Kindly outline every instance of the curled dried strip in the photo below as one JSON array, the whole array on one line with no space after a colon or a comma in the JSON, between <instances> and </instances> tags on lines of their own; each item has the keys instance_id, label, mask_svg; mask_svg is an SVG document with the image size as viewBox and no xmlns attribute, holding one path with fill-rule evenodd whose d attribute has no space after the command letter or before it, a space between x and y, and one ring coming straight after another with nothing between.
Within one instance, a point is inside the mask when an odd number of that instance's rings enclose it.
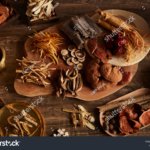
<instances>
[{"instance_id":1,"label":"curled dried strip","mask_svg":"<svg viewBox=\"0 0 150 150\"><path fill-rule=\"evenodd\" d=\"M7 108L10 112L11 113L19 112L19 110L12 105L11 104L5 107L7 107Z\"/></svg>"},{"instance_id":2,"label":"curled dried strip","mask_svg":"<svg viewBox=\"0 0 150 150\"><path fill-rule=\"evenodd\" d=\"M24 116L25 120L32 124L36 126L39 124L33 120L30 120L32 119L26 116L25 117Z\"/></svg>"},{"instance_id":3,"label":"curled dried strip","mask_svg":"<svg viewBox=\"0 0 150 150\"><path fill-rule=\"evenodd\" d=\"M8 130L9 134L7 135L12 136L26 136L24 135L30 136L34 134L39 128L39 126L35 118L28 113L24 112L26 111L24 110L21 111L22 117L21 119L17 118L14 116L9 116L7 119L8 124L10 125L12 130ZM35 131L31 132L30 129L34 129L32 128L36 127Z\"/></svg>"},{"instance_id":4,"label":"curled dried strip","mask_svg":"<svg viewBox=\"0 0 150 150\"><path fill-rule=\"evenodd\" d=\"M31 133L29 128L32 128L32 124L31 126L30 124L26 122L20 121L20 123L22 126L22 127L26 133L28 135L32 134Z\"/></svg>"},{"instance_id":5,"label":"curled dried strip","mask_svg":"<svg viewBox=\"0 0 150 150\"><path fill-rule=\"evenodd\" d=\"M69 93L73 95L73 96L77 95L77 92L81 90L83 85L81 74L77 71L79 70L67 70L65 73L61 71L60 73L59 80L59 88L56 93L58 97L62 95L65 96L66 93Z\"/></svg>"},{"instance_id":6,"label":"curled dried strip","mask_svg":"<svg viewBox=\"0 0 150 150\"><path fill-rule=\"evenodd\" d=\"M19 64L20 69L18 69L17 68L16 73L20 75L20 79L21 79L23 83L31 83L44 86L46 87L46 86L50 85L50 83L49 79L51 76L50 71L55 69L56 68L51 68L49 67L53 64L51 63L49 63L47 64L43 62L39 61L31 61L26 58L21 59L23 60L18 60L18 59L16 60L20 63Z\"/></svg>"},{"instance_id":7,"label":"curled dried strip","mask_svg":"<svg viewBox=\"0 0 150 150\"><path fill-rule=\"evenodd\" d=\"M15 121L14 116L11 116L7 118L8 123L12 126L17 130L19 130L18 126L17 126Z\"/></svg>"},{"instance_id":8,"label":"curled dried strip","mask_svg":"<svg viewBox=\"0 0 150 150\"><path fill-rule=\"evenodd\" d=\"M33 52L37 52L38 51L40 55L41 58L45 58L47 57L51 59L53 63L58 63L58 60L57 51L62 44L63 43L63 39L60 35L56 33L41 32L36 34L35 34L32 39Z\"/></svg>"},{"instance_id":9,"label":"curled dried strip","mask_svg":"<svg viewBox=\"0 0 150 150\"><path fill-rule=\"evenodd\" d=\"M17 119L15 120L20 132L21 132L21 136L24 136L24 131L20 123L19 119Z\"/></svg>"},{"instance_id":10,"label":"curled dried strip","mask_svg":"<svg viewBox=\"0 0 150 150\"><path fill-rule=\"evenodd\" d=\"M22 115L24 116L25 120L32 124L36 126L38 125L35 119L36 118L33 118L28 112L27 114L25 110L22 110Z\"/></svg>"}]
</instances>

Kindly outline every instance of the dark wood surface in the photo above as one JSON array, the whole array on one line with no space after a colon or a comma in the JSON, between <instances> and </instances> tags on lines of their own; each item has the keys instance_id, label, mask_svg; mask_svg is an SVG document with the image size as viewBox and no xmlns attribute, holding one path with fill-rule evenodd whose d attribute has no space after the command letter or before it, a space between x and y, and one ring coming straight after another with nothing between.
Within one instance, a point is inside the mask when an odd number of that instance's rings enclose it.
<instances>
[{"instance_id":1,"label":"dark wood surface","mask_svg":"<svg viewBox=\"0 0 150 150\"><path fill-rule=\"evenodd\" d=\"M114 94L98 101L94 102L84 102L79 100L67 98L64 100L51 96L42 97L45 99L37 106L43 116L45 121L46 127L45 135L50 135L53 129L64 128L69 131L71 136L107 136L101 128L98 121L98 110L95 108L102 105L118 97L142 87L150 88L150 55L149 55L140 63L138 71L132 82L127 86ZM9 0L10 4L17 10L17 14L22 14L16 17L15 16L4 24L0 26L0 46L2 46L6 49L7 55L6 65L6 69L0 73L0 96L4 101L6 103L17 101L23 101L31 103L37 100L39 97L33 98L29 98L18 95L15 91L13 87L13 83L15 78L16 58L21 58L23 55L24 47L24 43L28 36L35 32L35 31L39 31L53 25L68 18L63 16L59 21L55 21L51 23L39 24L40 25L29 26L26 22L24 15L25 3L21 0L16 1L12 0ZM87 2L91 4L96 4L96 7L100 7L102 9L109 9L114 8L127 10L135 12L145 18L150 25L150 1L148 0L114 0L115 1L107 0L57 0L61 3L83 3ZM70 115L62 112L62 108L72 108L74 104L80 104L86 107L87 109L95 114L97 130L96 131L92 131L86 128L81 128L79 127L75 129L73 127L70 119ZM150 128L139 131L136 135L141 136L139 135L146 136L150 136ZM83 12L88 10L88 8L83 8Z\"/></svg>"}]
</instances>

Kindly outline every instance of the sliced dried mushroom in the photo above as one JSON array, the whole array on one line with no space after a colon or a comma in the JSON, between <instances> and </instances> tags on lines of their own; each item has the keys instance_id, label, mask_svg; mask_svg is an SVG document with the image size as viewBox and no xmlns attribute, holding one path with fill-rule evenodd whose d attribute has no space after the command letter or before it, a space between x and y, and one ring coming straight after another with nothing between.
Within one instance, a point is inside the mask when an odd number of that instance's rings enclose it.
<instances>
[{"instance_id":1,"label":"sliced dried mushroom","mask_svg":"<svg viewBox=\"0 0 150 150\"><path fill-rule=\"evenodd\" d=\"M68 58L66 62L69 66L73 66L75 64L72 62L72 58Z\"/></svg>"},{"instance_id":2,"label":"sliced dried mushroom","mask_svg":"<svg viewBox=\"0 0 150 150\"><path fill-rule=\"evenodd\" d=\"M85 52L81 53L80 50L78 50L75 52L75 56L79 59L85 59L86 53Z\"/></svg>"},{"instance_id":3,"label":"sliced dried mushroom","mask_svg":"<svg viewBox=\"0 0 150 150\"><path fill-rule=\"evenodd\" d=\"M56 91L57 96L60 97L62 94L65 98L65 94L68 93L73 94L71 95L76 96L78 91L80 91L82 89L83 85L81 74L77 71L79 70L69 70L69 69L65 72L60 71L62 72L60 72L59 81L59 85Z\"/></svg>"},{"instance_id":4,"label":"sliced dried mushroom","mask_svg":"<svg viewBox=\"0 0 150 150\"><path fill-rule=\"evenodd\" d=\"M68 50L64 49L62 50L61 51L61 55L63 56L67 56L68 54Z\"/></svg>"},{"instance_id":5,"label":"sliced dried mushroom","mask_svg":"<svg viewBox=\"0 0 150 150\"><path fill-rule=\"evenodd\" d=\"M80 58L78 59L80 63L82 63L86 60L83 58L82 59Z\"/></svg>"},{"instance_id":6,"label":"sliced dried mushroom","mask_svg":"<svg viewBox=\"0 0 150 150\"><path fill-rule=\"evenodd\" d=\"M75 67L79 70L82 70L83 67L80 66L84 66L81 64L85 61L86 53L82 51L77 49L73 46L69 46L67 50L62 50L61 53L63 60L65 61L67 65L72 66L77 66Z\"/></svg>"},{"instance_id":7,"label":"sliced dried mushroom","mask_svg":"<svg viewBox=\"0 0 150 150\"><path fill-rule=\"evenodd\" d=\"M73 49L71 52L71 56L74 57L76 57L75 53L76 51L76 49Z\"/></svg>"},{"instance_id":8,"label":"sliced dried mushroom","mask_svg":"<svg viewBox=\"0 0 150 150\"><path fill-rule=\"evenodd\" d=\"M16 121L13 116L11 116L7 118L8 123L17 130L19 129L17 125L16 126Z\"/></svg>"},{"instance_id":9,"label":"sliced dried mushroom","mask_svg":"<svg viewBox=\"0 0 150 150\"><path fill-rule=\"evenodd\" d=\"M70 52L74 49L75 49L75 46L71 45L70 46L69 44L68 49Z\"/></svg>"},{"instance_id":10,"label":"sliced dried mushroom","mask_svg":"<svg viewBox=\"0 0 150 150\"><path fill-rule=\"evenodd\" d=\"M75 58L70 59L72 60L72 61L75 65L79 64L79 61Z\"/></svg>"},{"instance_id":11,"label":"sliced dried mushroom","mask_svg":"<svg viewBox=\"0 0 150 150\"><path fill-rule=\"evenodd\" d=\"M77 64L77 68L78 70L82 70L83 69L83 65L84 64L81 63Z\"/></svg>"},{"instance_id":12,"label":"sliced dried mushroom","mask_svg":"<svg viewBox=\"0 0 150 150\"><path fill-rule=\"evenodd\" d=\"M27 122L20 121L20 123L22 126L22 127L28 136L29 135L31 134L30 128L33 128L33 126Z\"/></svg>"}]
</instances>

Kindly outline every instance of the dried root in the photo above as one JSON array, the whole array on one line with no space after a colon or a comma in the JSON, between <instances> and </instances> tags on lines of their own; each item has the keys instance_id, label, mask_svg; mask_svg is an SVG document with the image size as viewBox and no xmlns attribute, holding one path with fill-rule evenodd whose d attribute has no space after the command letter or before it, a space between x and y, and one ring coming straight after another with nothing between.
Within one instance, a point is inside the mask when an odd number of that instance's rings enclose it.
<instances>
[{"instance_id":1,"label":"dried root","mask_svg":"<svg viewBox=\"0 0 150 150\"><path fill-rule=\"evenodd\" d=\"M65 94L68 93L73 94L71 95L76 96L78 91L80 91L82 89L83 85L81 74L77 71L79 70L67 70L65 73L61 71L60 73L59 80L59 90L58 88L56 93L59 98L61 95L65 97Z\"/></svg>"},{"instance_id":2,"label":"dried root","mask_svg":"<svg viewBox=\"0 0 150 150\"><path fill-rule=\"evenodd\" d=\"M72 122L75 128L78 126L85 127L86 127L92 130L95 130L95 127L93 123L95 122L95 120L94 116L90 113L81 105L77 105L76 107L75 105L75 108L71 110L72 109L63 109L64 113L65 112L71 113Z\"/></svg>"},{"instance_id":3,"label":"dried root","mask_svg":"<svg viewBox=\"0 0 150 150\"><path fill-rule=\"evenodd\" d=\"M17 60L19 63L20 69L17 69L16 72L19 76L20 74L20 79L21 79L23 83L31 83L44 86L46 87L46 86L50 85L50 80L48 79L52 76L51 75L50 71L55 69L54 68L50 68L50 67L52 64L53 63L49 63L47 64L43 62L39 61L33 61L26 59L28 58L23 58L22 60L18 60L17 58Z\"/></svg>"}]
</instances>

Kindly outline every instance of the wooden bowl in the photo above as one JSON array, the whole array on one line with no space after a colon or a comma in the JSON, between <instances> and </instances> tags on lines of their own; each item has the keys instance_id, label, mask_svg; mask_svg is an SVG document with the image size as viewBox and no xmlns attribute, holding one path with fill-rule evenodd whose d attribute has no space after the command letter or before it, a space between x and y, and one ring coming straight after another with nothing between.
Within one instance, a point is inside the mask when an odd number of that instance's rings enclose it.
<instances>
[{"instance_id":1,"label":"wooden bowl","mask_svg":"<svg viewBox=\"0 0 150 150\"><path fill-rule=\"evenodd\" d=\"M44 128L45 130L44 124L44 120L40 112L34 107L30 107L30 104L22 102L16 102L8 104L7 104L3 106L0 110L0 117L1 115L0 120L1 124L0 127L5 130L7 127L7 131L8 130L12 127L8 124L7 119L10 115L12 115L21 119L23 119L19 117L21 117L21 111L24 110L30 115L35 118L36 121L38 125L38 128L36 127L33 128L31 132L37 131L31 136L43 136L44 134ZM13 111L12 106L13 108L18 110L18 112Z\"/></svg>"}]
</instances>

